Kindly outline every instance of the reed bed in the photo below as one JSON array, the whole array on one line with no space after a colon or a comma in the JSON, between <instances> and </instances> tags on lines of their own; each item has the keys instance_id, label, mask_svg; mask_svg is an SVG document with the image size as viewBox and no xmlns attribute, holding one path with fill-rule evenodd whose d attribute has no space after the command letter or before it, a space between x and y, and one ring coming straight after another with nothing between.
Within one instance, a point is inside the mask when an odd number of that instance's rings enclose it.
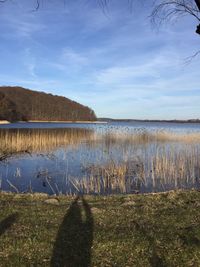
<instances>
[{"instance_id":1,"label":"reed bed","mask_svg":"<svg viewBox=\"0 0 200 267\"><path fill-rule=\"evenodd\" d=\"M67 128L63 129L0 129L0 161L5 158L3 152L12 153L26 151L33 153L38 152L42 153L55 151L56 157L51 157L49 165L51 177L48 184L51 192L80 192L90 194L134 193L141 192L151 192L164 191L176 188L187 188L196 187L200 188L200 133L196 132L186 133L178 133L160 130L156 131L148 131L144 129L136 129L133 131L116 131L112 128L102 132L95 131L91 129ZM48 166L40 166L40 168L48 171ZM19 175L19 170L15 176L15 180ZM39 177L44 184L44 177ZM59 148L62 148L62 153L59 154ZM64 184L61 177L65 180ZM55 186L55 190L51 189Z\"/></svg>"},{"instance_id":2,"label":"reed bed","mask_svg":"<svg viewBox=\"0 0 200 267\"><path fill-rule=\"evenodd\" d=\"M126 142L131 143L143 144L153 142L174 142L195 143L200 143L200 132L192 132L186 133L180 132L180 133L161 130L154 131L150 131L143 129L136 129L132 132L126 131L119 132L121 131L115 132L109 131L103 135L103 139L108 143Z\"/></svg>"},{"instance_id":3,"label":"reed bed","mask_svg":"<svg viewBox=\"0 0 200 267\"><path fill-rule=\"evenodd\" d=\"M0 153L7 152L11 152L29 151L30 153L35 152L51 151L52 150L59 147L71 145L75 146L79 144L85 140L92 139L93 131L88 129L70 128L60 129L0 129Z\"/></svg>"},{"instance_id":4,"label":"reed bed","mask_svg":"<svg viewBox=\"0 0 200 267\"><path fill-rule=\"evenodd\" d=\"M89 145L94 146L98 145L99 142L104 142L108 146L113 145L119 143L128 144L145 144L159 142L164 142L162 143L171 142L200 143L200 133L195 133L181 134L170 132L163 131L161 130L152 132L144 129L137 129L132 132L127 131L117 131L115 132L111 130L102 133L98 133L91 129L75 128L63 128L57 129L0 129L0 151L15 151L13 152L28 150L32 152L55 149L53 148L69 145L74 145L79 144L83 141L87 141Z\"/></svg>"},{"instance_id":5,"label":"reed bed","mask_svg":"<svg viewBox=\"0 0 200 267\"><path fill-rule=\"evenodd\" d=\"M170 190L172 189L197 187L200 188L200 145L196 146L181 146L179 147L171 145L165 146L160 146L159 145L152 147L147 147L144 151L133 146L128 155L125 153L119 157L111 158L104 164L91 164L85 165L84 176L80 179L74 179L73 184L78 191L89 194L133 193L142 192L153 192ZM118 152L122 151L118 146Z\"/></svg>"}]
</instances>

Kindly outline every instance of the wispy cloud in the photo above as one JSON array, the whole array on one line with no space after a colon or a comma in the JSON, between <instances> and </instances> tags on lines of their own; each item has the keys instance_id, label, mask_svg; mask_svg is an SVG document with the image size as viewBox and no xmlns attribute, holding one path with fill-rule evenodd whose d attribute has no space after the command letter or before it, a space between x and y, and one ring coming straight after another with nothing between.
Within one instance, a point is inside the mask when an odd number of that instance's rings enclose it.
<instances>
[{"instance_id":1,"label":"wispy cloud","mask_svg":"<svg viewBox=\"0 0 200 267\"><path fill-rule=\"evenodd\" d=\"M69 1L65 8L50 1L48 6L41 8L39 12L30 12L33 6L27 1L21 0L19 9L15 6L5 8L0 17L0 56L1 60L0 69L0 84L20 85L34 89L42 90L64 95L91 107L95 110L98 116L104 116L130 118L175 118L200 117L199 103L200 99L199 74L199 60L193 60L189 66L183 66L184 58L193 54L199 47L199 38L192 32L196 25L192 19L186 18L175 25L167 25L161 29L159 33L152 29L147 18L149 4L144 8L136 2L133 13L124 8L121 0L113 1L112 8L106 14L97 6L95 1L89 1L78 5L76 1ZM26 3L26 10L23 9L23 3Z\"/></svg>"},{"instance_id":2,"label":"wispy cloud","mask_svg":"<svg viewBox=\"0 0 200 267\"><path fill-rule=\"evenodd\" d=\"M37 78L36 71L36 62L35 58L31 52L31 49L30 48L26 48L24 52L24 65L27 70L28 75L29 75L33 78Z\"/></svg>"},{"instance_id":3,"label":"wispy cloud","mask_svg":"<svg viewBox=\"0 0 200 267\"><path fill-rule=\"evenodd\" d=\"M64 48L61 57L62 55L62 60L69 64L74 65L86 65L88 62L88 58L85 56L81 55L81 53L75 52L73 49L69 48Z\"/></svg>"},{"instance_id":4,"label":"wispy cloud","mask_svg":"<svg viewBox=\"0 0 200 267\"><path fill-rule=\"evenodd\" d=\"M15 15L9 12L8 10L1 18L1 22L4 27L6 27L7 31L3 31L3 35L10 37L17 38L31 38L34 34L43 32L47 29L47 25L46 25L39 20L37 16L29 12L30 13L25 13L21 12L17 9L16 8Z\"/></svg>"}]
</instances>

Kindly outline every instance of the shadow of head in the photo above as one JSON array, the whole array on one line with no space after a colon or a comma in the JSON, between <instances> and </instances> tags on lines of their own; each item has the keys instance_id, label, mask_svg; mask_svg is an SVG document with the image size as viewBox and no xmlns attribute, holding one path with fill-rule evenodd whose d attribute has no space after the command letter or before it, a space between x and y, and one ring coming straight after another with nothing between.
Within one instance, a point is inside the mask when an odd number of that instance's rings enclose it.
<instances>
[{"instance_id":1,"label":"shadow of head","mask_svg":"<svg viewBox=\"0 0 200 267\"><path fill-rule=\"evenodd\" d=\"M17 213L13 213L15 214L10 215L4 219L0 222L0 236L7 230L16 222L18 218L18 214Z\"/></svg>"},{"instance_id":2,"label":"shadow of head","mask_svg":"<svg viewBox=\"0 0 200 267\"><path fill-rule=\"evenodd\" d=\"M91 266L91 249L93 238L93 218L90 207L86 200L82 197L77 197L72 203L69 208L58 231L56 239L54 246L53 253L51 261L51 266L55 266L63 267L61 266L74 267L80 266L87 267Z\"/></svg>"}]
</instances>

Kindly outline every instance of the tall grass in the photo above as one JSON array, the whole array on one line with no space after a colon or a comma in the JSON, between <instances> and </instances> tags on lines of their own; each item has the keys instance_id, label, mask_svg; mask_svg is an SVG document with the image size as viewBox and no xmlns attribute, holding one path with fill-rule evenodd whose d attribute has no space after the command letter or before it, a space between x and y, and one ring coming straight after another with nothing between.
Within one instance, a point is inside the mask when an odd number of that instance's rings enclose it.
<instances>
[{"instance_id":1,"label":"tall grass","mask_svg":"<svg viewBox=\"0 0 200 267\"><path fill-rule=\"evenodd\" d=\"M93 131L88 129L71 128L67 128L63 129L64 128L57 129L0 129L0 152L7 152L5 151L14 152L26 151L33 152L39 152L52 150L59 147L71 145L75 146L79 144L85 140L88 140L93 135Z\"/></svg>"},{"instance_id":2,"label":"tall grass","mask_svg":"<svg viewBox=\"0 0 200 267\"><path fill-rule=\"evenodd\" d=\"M104 142L106 146L111 146L115 144L123 143L124 146L134 144L138 145L151 143L156 142L164 142L162 143L171 142L196 143L200 142L200 134L198 133L182 134L172 133L164 131L159 131L153 132L147 131L142 129L136 130L132 133L126 132L114 132L110 131L102 133L95 133L93 129L73 128L61 128L57 129L0 129L0 151L19 151L26 150L35 151L50 150L59 147L69 145L75 145L85 140L87 140L90 145L96 146L100 141L100 143Z\"/></svg>"},{"instance_id":3,"label":"tall grass","mask_svg":"<svg viewBox=\"0 0 200 267\"><path fill-rule=\"evenodd\" d=\"M106 133L100 143L101 145L99 150L103 155L97 158L104 158L104 161L96 159L93 163L84 164L84 176L80 179L74 179L73 183L81 191L87 193L96 193L101 194L121 192L122 193L160 191L177 188L183 188L200 186L200 134L196 133L182 134L165 132L161 131L152 133L145 131L138 131L134 134L124 133Z\"/></svg>"},{"instance_id":4,"label":"tall grass","mask_svg":"<svg viewBox=\"0 0 200 267\"><path fill-rule=\"evenodd\" d=\"M119 160L111 160L105 164L90 164L85 169L85 175L79 180L75 178L73 182L80 191L86 193L95 193L99 194L120 193L149 192L163 191L171 189L193 187L200 186L200 146L196 147L191 147L188 151L186 147L179 150L174 149L173 147L163 148L158 147L150 153L146 150L146 155L141 153L139 156L135 149L136 156L134 160L130 158L126 159L125 155Z\"/></svg>"},{"instance_id":5,"label":"tall grass","mask_svg":"<svg viewBox=\"0 0 200 267\"><path fill-rule=\"evenodd\" d=\"M73 163L77 161L77 165L68 166L64 169L70 170L70 179L65 184L67 188L61 188L60 176L56 178L56 182L51 179L56 186L56 191L64 192L69 191L73 192L78 191L90 194L90 193L101 194L163 191L176 188L200 187L200 133L176 133L164 131L148 131L143 129L139 129L132 132L111 130L100 132L96 132L89 129L67 128L63 129L0 129L0 158L2 151L9 151L18 152L22 151L37 152L51 151L58 148L62 148L74 150L79 144L83 144L76 153L60 157L58 157L54 167L68 164L69 157L73 157ZM73 176L73 172L77 174L79 172L78 177ZM59 175L63 171L59 169ZM68 173L65 176L67 181ZM55 175L51 173L51 178Z\"/></svg>"},{"instance_id":6,"label":"tall grass","mask_svg":"<svg viewBox=\"0 0 200 267\"><path fill-rule=\"evenodd\" d=\"M200 143L200 133L198 132L192 132L188 133L180 132L180 133L161 130L154 131L150 131L143 129L135 129L134 132L130 133L131 132L127 131L119 132L121 131L115 132L109 132L109 131L103 135L103 139L108 143L112 143L123 142L142 144L153 142L174 142L195 143Z\"/></svg>"}]
</instances>

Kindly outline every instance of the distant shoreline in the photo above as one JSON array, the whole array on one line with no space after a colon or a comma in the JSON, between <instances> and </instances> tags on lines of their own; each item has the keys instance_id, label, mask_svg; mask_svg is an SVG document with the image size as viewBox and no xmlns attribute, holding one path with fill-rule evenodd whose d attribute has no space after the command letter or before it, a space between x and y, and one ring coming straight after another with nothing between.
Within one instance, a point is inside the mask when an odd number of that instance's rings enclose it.
<instances>
[{"instance_id":1,"label":"distant shoreline","mask_svg":"<svg viewBox=\"0 0 200 267\"><path fill-rule=\"evenodd\" d=\"M36 120L22 121L10 122L6 120L0 120L0 125L4 124L21 123L25 123L23 124L30 123L55 123L72 124L70 123L77 124L82 124L80 123L89 124L106 124L110 122L145 122L150 123L154 122L167 123L200 123L200 121L199 119L183 120L148 120L130 119L116 119L104 118L100 118L96 121L54 121Z\"/></svg>"},{"instance_id":2,"label":"distant shoreline","mask_svg":"<svg viewBox=\"0 0 200 267\"><path fill-rule=\"evenodd\" d=\"M108 123L105 121L44 121L34 120L30 120L26 122L31 123L86 123L90 124L95 123ZM20 121L20 123L27 123L24 121Z\"/></svg>"},{"instance_id":3,"label":"distant shoreline","mask_svg":"<svg viewBox=\"0 0 200 267\"><path fill-rule=\"evenodd\" d=\"M182 120L174 120L176 119L172 120L151 120L143 119L145 120L135 119L119 119L103 118L99 118L98 121L103 122L103 121L106 122L147 122L152 123L152 122L169 123L200 123L200 119L196 119Z\"/></svg>"},{"instance_id":4,"label":"distant shoreline","mask_svg":"<svg viewBox=\"0 0 200 267\"><path fill-rule=\"evenodd\" d=\"M108 123L105 121L48 121L34 120L24 121L10 122L6 120L0 120L0 124L4 124L19 123L75 123L79 124L84 123L90 124L95 123L99 124L99 123L103 124L101 123Z\"/></svg>"}]
</instances>

